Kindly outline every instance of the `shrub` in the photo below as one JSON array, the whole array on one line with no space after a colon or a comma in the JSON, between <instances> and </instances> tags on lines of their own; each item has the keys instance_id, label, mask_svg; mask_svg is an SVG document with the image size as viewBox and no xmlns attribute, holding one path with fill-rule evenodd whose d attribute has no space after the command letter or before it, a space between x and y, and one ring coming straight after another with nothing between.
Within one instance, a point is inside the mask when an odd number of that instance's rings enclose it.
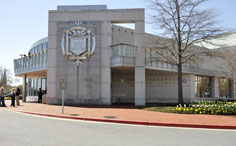
<instances>
[{"instance_id":1,"label":"shrub","mask_svg":"<svg viewBox=\"0 0 236 146\"><path fill-rule=\"evenodd\" d=\"M236 103L232 102L214 101L195 101L187 107L186 105L182 106L183 105L178 105L174 108L171 110L175 113L193 114L203 114L220 115L236 115Z\"/></svg>"}]
</instances>

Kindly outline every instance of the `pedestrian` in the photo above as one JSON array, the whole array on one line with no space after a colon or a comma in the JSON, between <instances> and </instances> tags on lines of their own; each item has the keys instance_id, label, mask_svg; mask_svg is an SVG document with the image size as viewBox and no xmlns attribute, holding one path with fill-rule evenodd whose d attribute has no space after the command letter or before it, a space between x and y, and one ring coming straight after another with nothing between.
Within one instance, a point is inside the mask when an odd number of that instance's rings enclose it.
<instances>
[{"instance_id":1,"label":"pedestrian","mask_svg":"<svg viewBox=\"0 0 236 146\"><path fill-rule=\"evenodd\" d=\"M19 97L20 93L20 89L21 88L17 87L16 94L16 102L17 106L20 106L20 101Z\"/></svg>"},{"instance_id":2,"label":"pedestrian","mask_svg":"<svg viewBox=\"0 0 236 146\"><path fill-rule=\"evenodd\" d=\"M1 87L0 92L0 102L2 107L6 107L5 102L5 96L4 87Z\"/></svg>"},{"instance_id":3,"label":"pedestrian","mask_svg":"<svg viewBox=\"0 0 236 146\"><path fill-rule=\"evenodd\" d=\"M39 88L38 95L38 103L42 103L42 94L43 96L42 90L43 89Z\"/></svg>"},{"instance_id":4,"label":"pedestrian","mask_svg":"<svg viewBox=\"0 0 236 146\"><path fill-rule=\"evenodd\" d=\"M11 100L11 105L9 105L15 107L15 96L16 96L15 92L15 88L12 88L11 95L10 94Z\"/></svg>"}]
</instances>

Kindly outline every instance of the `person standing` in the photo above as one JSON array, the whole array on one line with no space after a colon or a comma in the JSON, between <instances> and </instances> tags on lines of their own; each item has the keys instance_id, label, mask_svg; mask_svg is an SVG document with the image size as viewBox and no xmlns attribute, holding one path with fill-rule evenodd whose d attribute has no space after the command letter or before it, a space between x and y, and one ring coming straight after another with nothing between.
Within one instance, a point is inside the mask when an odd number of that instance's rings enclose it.
<instances>
[{"instance_id":1,"label":"person standing","mask_svg":"<svg viewBox=\"0 0 236 146\"><path fill-rule=\"evenodd\" d=\"M5 102L5 96L4 87L1 87L0 92L0 102L3 107L6 107Z\"/></svg>"},{"instance_id":2,"label":"person standing","mask_svg":"<svg viewBox=\"0 0 236 146\"><path fill-rule=\"evenodd\" d=\"M9 105L15 107L15 96L16 96L15 92L15 88L12 88L11 95L10 94L11 100L11 105Z\"/></svg>"},{"instance_id":3,"label":"person standing","mask_svg":"<svg viewBox=\"0 0 236 146\"><path fill-rule=\"evenodd\" d=\"M42 90L43 89L39 88L38 95L38 103L42 103L42 94L43 96Z\"/></svg>"},{"instance_id":4,"label":"person standing","mask_svg":"<svg viewBox=\"0 0 236 146\"><path fill-rule=\"evenodd\" d=\"M16 96L16 102L17 106L20 106L20 101L19 97L20 93L20 89L21 88L17 87Z\"/></svg>"}]
</instances>

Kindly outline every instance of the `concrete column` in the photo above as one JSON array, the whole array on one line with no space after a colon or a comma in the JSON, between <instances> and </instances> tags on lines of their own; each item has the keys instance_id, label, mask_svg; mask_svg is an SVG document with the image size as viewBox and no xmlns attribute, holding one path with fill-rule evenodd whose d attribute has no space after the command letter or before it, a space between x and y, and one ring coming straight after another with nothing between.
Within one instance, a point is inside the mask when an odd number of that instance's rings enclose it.
<instances>
[{"instance_id":1,"label":"concrete column","mask_svg":"<svg viewBox=\"0 0 236 146\"><path fill-rule=\"evenodd\" d=\"M23 75L22 80L23 80L22 87L22 101L25 102L26 102L26 96L27 86L26 82L27 76L25 75Z\"/></svg>"},{"instance_id":2,"label":"concrete column","mask_svg":"<svg viewBox=\"0 0 236 146\"><path fill-rule=\"evenodd\" d=\"M218 98L219 96L219 86L218 77L212 77L212 98Z\"/></svg>"},{"instance_id":3,"label":"concrete column","mask_svg":"<svg viewBox=\"0 0 236 146\"><path fill-rule=\"evenodd\" d=\"M145 24L144 20L142 21L135 21L134 45L138 47L136 49L135 66L135 105L144 105L146 104L145 87L145 48L143 47L144 37L145 28Z\"/></svg>"},{"instance_id":4,"label":"concrete column","mask_svg":"<svg viewBox=\"0 0 236 146\"><path fill-rule=\"evenodd\" d=\"M110 105L111 103L111 74L110 57L110 47L112 44L111 26L111 22L104 21L101 25L101 104Z\"/></svg>"},{"instance_id":5,"label":"concrete column","mask_svg":"<svg viewBox=\"0 0 236 146\"><path fill-rule=\"evenodd\" d=\"M47 90L48 104L57 104L61 103L57 100L56 96L57 82L56 74L57 72L56 68L57 66L57 29L57 24L56 22L52 22L50 21L54 19L54 15L51 13L49 13L49 18L48 35L48 47L47 64L47 68L48 66L47 73Z\"/></svg>"},{"instance_id":6,"label":"concrete column","mask_svg":"<svg viewBox=\"0 0 236 146\"><path fill-rule=\"evenodd\" d=\"M189 103L190 101L190 103L194 101L195 99L195 75L190 75L190 92L191 90L190 95L189 99L190 97Z\"/></svg>"},{"instance_id":7,"label":"concrete column","mask_svg":"<svg viewBox=\"0 0 236 146\"><path fill-rule=\"evenodd\" d=\"M231 79L231 98L235 98L234 90L235 86L235 80L233 79Z\"/></svg>"}]
</instances>

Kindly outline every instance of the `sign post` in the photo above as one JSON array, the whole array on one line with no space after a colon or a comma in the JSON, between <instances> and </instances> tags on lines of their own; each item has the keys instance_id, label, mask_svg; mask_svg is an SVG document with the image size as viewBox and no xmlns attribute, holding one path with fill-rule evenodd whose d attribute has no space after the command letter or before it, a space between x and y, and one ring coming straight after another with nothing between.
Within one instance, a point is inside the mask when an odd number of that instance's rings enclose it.
<instances>
[{"instance_id":1,"label":"sign post","mask_svg":"<svg viewBox=\"0 0 236 146\"><path fill-rule=\"evenodd\" d=\"M62 114L64 114L64 89L62 89Z\"/></svg>"},{"instance_id":2,"label":"sign post","mask_svg":"<svg viewBox=\"0 0 236 146\"><path fill-rule=\"evenodd\" d=\"M64 103L65 95L64 91L66 87L66 80L62 79L60 81L60 87L62 90L62 114L64 114Z\"/></svg>"}]
</instances>

